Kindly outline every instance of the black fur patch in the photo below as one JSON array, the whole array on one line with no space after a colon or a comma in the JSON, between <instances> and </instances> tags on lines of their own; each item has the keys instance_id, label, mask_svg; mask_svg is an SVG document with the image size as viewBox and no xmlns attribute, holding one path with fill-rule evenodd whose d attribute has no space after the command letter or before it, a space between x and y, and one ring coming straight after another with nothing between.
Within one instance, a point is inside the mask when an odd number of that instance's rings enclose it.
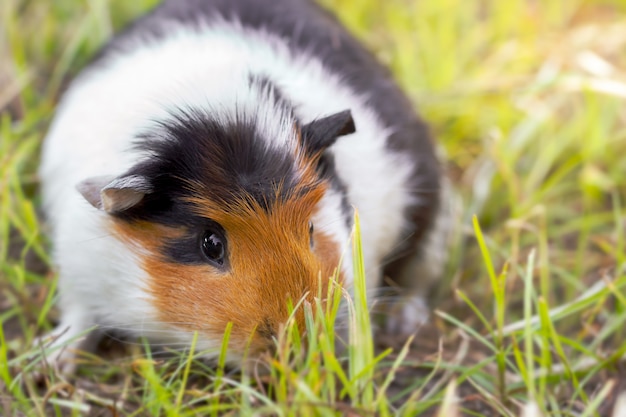
<instances>
[{"instance_id":1,"label":"black fur patch","mask_svg":"<svg viewBox=\"0 0 626 417\"><path fill-rule=\"evenodd\" d=\"M203 110L197 109L179 110L171 120L160 122L158 128L142 136L136 146L150 156L146 160L130 170L128 174L145 176L151 182L155 192L146 195L139 205L116 215L127 220L144 220L171 225L188 225L193 218L191 207L184 201L190 197L197 197L198 188L190 184L200 184L202 189L201 197L209 199L225 207L242 200L252 199L267 211L279 200L288 199L301 190L298 184L298 174L293 156L287 152L265 146L266 140L259 137L255 119L234 120L227 122L217 121ZM275 193L280 186L280 194Z\"/></svg>"},{"instance_id":2,"label":"black fur patch","mask_svg":"<svg viewBox=\"0 0 626 417\"><path fill-rule=\"evenodd\" d=\"M310 152L314 153L318 151L323 151L332 146L339 137L353 133L356 131L355 125L351 115L350 109L314 120L306 125L302 127L302 134L303 144Z\"/></svg>"}]
</instances>

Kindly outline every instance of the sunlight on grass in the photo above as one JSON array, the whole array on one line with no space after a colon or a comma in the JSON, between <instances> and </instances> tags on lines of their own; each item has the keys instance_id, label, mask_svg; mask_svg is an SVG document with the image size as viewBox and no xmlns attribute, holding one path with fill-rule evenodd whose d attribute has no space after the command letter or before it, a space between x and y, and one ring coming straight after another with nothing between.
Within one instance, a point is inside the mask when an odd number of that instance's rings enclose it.
<instances>
[{"instance_id":1,"label":"sunlight on grass","mask_svg":"<svg viewBox=\"0 0 626 417\"><path fill-rule=\"evenodd\" d=\"M3 0L0 4L0 275L0 415L92 415L115 409L122 415L281 415L400 415L609 416L624 416L623 358L626 353L626 157L626 122L623 111L626 87L626 3L620 0L489 0L474 2L459 0L322 0L389 67L431 128L446 160L447 171L464 204L459 213L463 226L445 274L430 301L437 310L432 319L412 340L392 343L371 328L366 301L358 226L355 231L353 267L357 275L352 293L334 284L312 304L302 303L308 337L301 337L293 319L277 339L277 354L258 362L256 373L225 367L228 331L217 363L207 364L194 349L162 356L145 344L128 344L118 356L84 355L78 377L67 379L50 370L43 373L44 384L35 379L42 352L33 342L56 322L54 273L48 273L51 259L45 224L38 216L39 201L36 175L39 147L59 97L68 82L112 34L156 4L156 0L125 1L115 0L34 2ZM342 353L335 320L346 320L348 345Z\"/></svg>"}]
</instances>

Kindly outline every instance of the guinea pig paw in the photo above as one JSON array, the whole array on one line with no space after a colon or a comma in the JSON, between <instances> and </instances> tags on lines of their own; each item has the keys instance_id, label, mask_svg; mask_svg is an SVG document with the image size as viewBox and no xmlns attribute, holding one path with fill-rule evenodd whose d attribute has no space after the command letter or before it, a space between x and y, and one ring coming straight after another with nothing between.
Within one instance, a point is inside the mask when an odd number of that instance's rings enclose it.
<instances>
[{"instance_id":1,"label":"guinea pig paw","mask_svg":"<svg viewBox=\"0 0 626 417\"><path fill-rule=\"evenodd\" d=\"M389 309L387 313L387 318L385 324L385 331L390 334L394 334L406 337L417 333L422 326L428 321L430 314L429 309L425 300L422 296L415 295L413 296L403 297L395 302Z\"/></svg>"}]
</instances>

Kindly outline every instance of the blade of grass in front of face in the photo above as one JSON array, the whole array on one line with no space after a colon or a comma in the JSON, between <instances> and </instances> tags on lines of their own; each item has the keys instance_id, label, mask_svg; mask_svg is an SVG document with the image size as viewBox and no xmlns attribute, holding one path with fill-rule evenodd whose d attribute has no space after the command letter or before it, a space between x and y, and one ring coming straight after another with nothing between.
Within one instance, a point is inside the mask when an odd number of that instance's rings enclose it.
<instances>
[{"instance_id":1,"label":"blade of grass in front of face","mask_svg":"<svg viewBox=\"0 0 626 417\"><path fill-rule=\"evenodd\" d=\"M277 405L284 404L292 404L294 385L291 383L292 373L297 371L292 368L302 363L303 340L300 335L300 331L296 321L296 314L299 308L304 308L303 303L305 298L301 298L294 307L292 300L287 300L287 305L290 315L284 326L279 333L276 341L277 345L276 355L271 360L269 366L271 384L268 386L270 396L275 397Z\"/></svg>"},{"instance_id":2,"label":"blade of grass in front of face","mask_svg":"<svg viewBox=\"0 0 626 417\"><path fill-rule=\"evenodd\" d=\"M324 393L322 380L321 359L319 349L319 341L317 336L320 330L319 326L315 323L312 309L310 303L305 301L302 306L304 310L305 324L305 328L310 336L306 338L307 345L306 352L294 352L297 358L292 369L288 369L290 385L296 388L293 394L291 407L294 411L305 405L314 404L323 404L326 400ZM306 406L307 412L310 412L309 406ZM293 331L298 331L295 325Z\"/></svg>"},{"instance_id":3,"label":"blade of grass in front of face","mask_svg":"<svg viewBox=\"0 0 626 417\"><path fill-rule=\"evenodd\" d=\"M214 399L213 404L216 408L219 404L220 398L219 394L223 384L223 381L222 381L226 364L226 360L228 352L229 342L233 324L232 322L228 322L224 331L220 352L218 359L217 368L213 388Z\"/></svg>"},{"instance_id":4,"label":"blade of grass in front of face","mask_svg":"<svg viewBox=\"0 0 626 417\"><path fill-rule=\"evenodd\" d=\"M374 391L373 381L374 375L374 369L371 365L374 359L373 340L371 330L370 318L367 301L367 293L360 225L358 213L355 209L354 217L353 242L354 300L354 309L349 312L355 316L351 322L355 326L350 328L349 363L351 381L355 384L357 398L352 398L353 405L373 411Z\"/></svg>"},{"instance_id":5,"label":"blade of grass in front of face","mask_svg":"<svg viewBox=\"0 0 626 417\"><path fill-rule=\"evenodd\" d=\"M338 287L331 289L330 287L336 285L331 280L325 304L320 297L315 300L316 307L313 313L311 310L311 319L307 319L307 334L314 334L316 330L317 336L318 357L309 356L310 366L318 366L321 368L319 372L320 383L324 385L318 389L323 391L322 396L329 404L334 405L338 396L337 378L342 385L350 384L348 379L336 356L335 351L334 327L337 309L332 306L328 306L329 303L339 303L341 294L341 289Z\"/></svg>"},{"instance_id":6,"label":"blade of grass in front of face","mask_svg":"<svg viewBox=\"0 0 626 417\"><path fill-rule=\"evenodd\" d=\"M175 411L174 406L171 401L171 395L165 384L164 377L156 369L157 361L153 359L151 350L148 341L144 340L144 346L145 358L136 359L133 364L134 369L141 375L144 385L143 393L142 408L152 415L162 415L163 410L168 417L175 415Z\"/></svg>"},{"instance_id":7,"label":"blade of grass in front of face","mask_svg":"<svg viewBox=\"0 0 626 417\"><path fill-rule=\"evenodd\" d=\"M191 364L192 363L196 347L198 336L198 332L194 332L190 348L188 353L186 362L182 377L180 383L179 391L176 397L175 406L176 412L180 412L183 398L185 392Z\"/></svg>"}]
</instances>

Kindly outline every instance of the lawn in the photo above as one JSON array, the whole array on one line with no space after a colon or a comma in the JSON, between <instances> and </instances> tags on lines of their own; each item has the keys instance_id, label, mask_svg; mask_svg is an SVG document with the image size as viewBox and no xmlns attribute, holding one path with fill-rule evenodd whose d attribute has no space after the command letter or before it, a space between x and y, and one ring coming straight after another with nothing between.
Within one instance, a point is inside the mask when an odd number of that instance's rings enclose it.
<instances>
[{"instance_id":1,"label":"lawn","mask_svg":"<svg viewBox=\"0 0 626 417\"><path fill-rule=\"evenodd\" d=\"M0 415L175 416L215 415L302 416L479 415L496 416L626 416L626 176L626 0L322 0L392 71L430 126L454 187L458 226L445 275L431 293L432 319L409 343L379 332L371 339L369 317L357 290L353 305L352 336L361 346L338 356L333 352L333 310L310 313L307 328L319 336L301 341L289 327L279 339L277 356L267 359L266 373L250 374L197 360L196 354L155 351L143 342L104 341L96 354L85 354L77 376L68 379L42 367L42 349L33 340L51 329L59 316L54 306L56 278L50 259L51 252L39 206L37 169L39 148L63 88L117 29L155 4L155 0L4 0L0 1L0 365Z\"/></svg>"}]
</instances>

